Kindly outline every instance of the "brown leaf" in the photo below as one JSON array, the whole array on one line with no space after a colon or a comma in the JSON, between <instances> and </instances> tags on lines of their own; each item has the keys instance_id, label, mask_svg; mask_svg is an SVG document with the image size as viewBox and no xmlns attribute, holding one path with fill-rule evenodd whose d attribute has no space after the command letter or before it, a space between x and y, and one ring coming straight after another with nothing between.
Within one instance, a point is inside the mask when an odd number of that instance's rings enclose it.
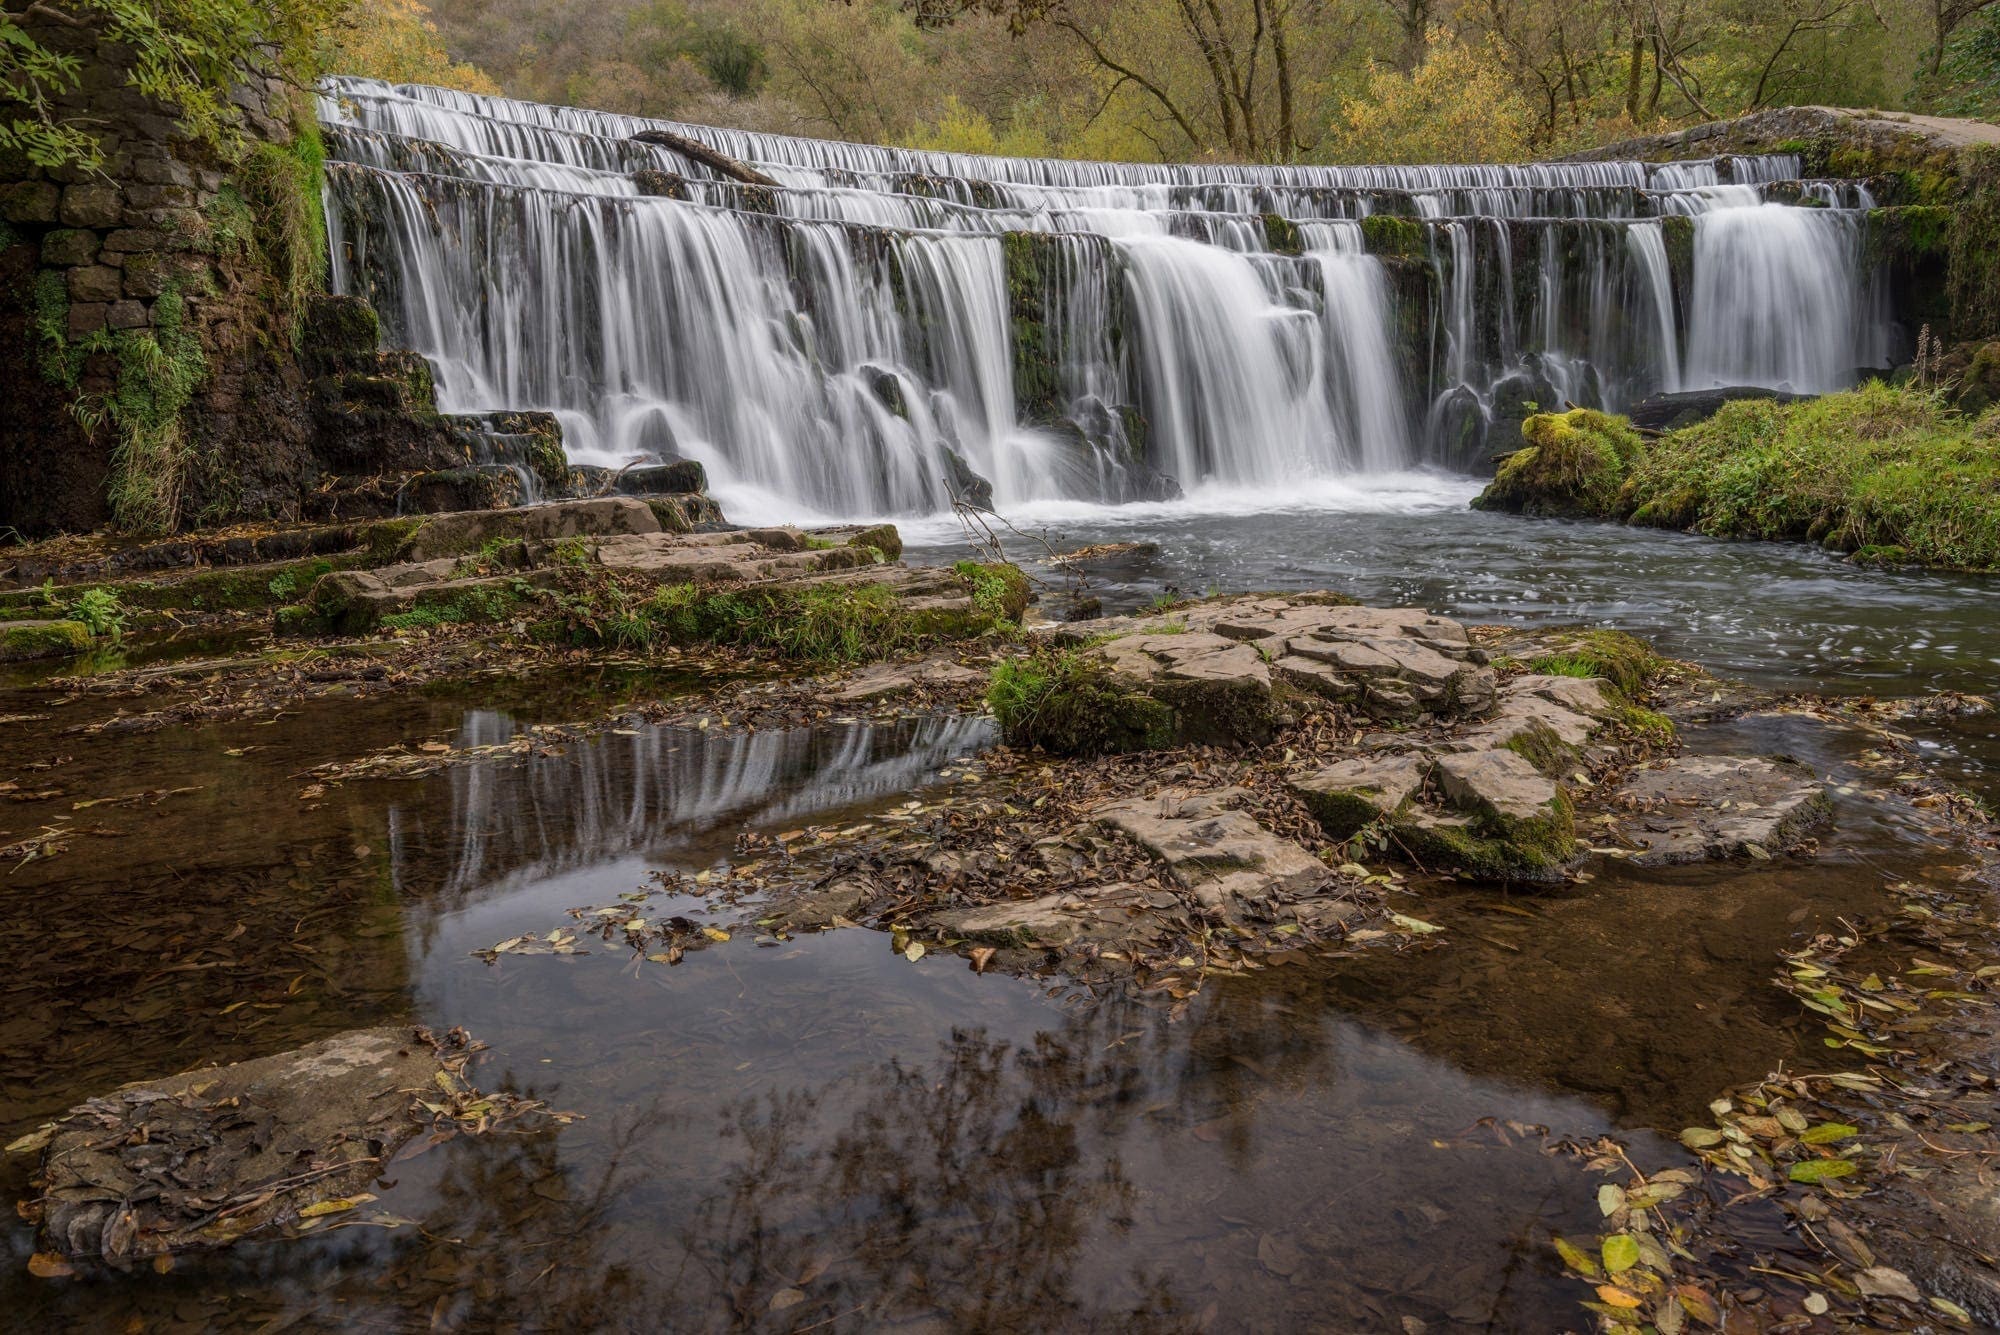
<instances>
[{"instance_id":1,"label":"brown leaf","mask_svg":"<svg viewBox=\"0 0 2000 1335\"><path fill-rule=\"evenodd\" d=\"M29 1257L28 1268L31 1274L39 1278L59 1278L74 1275L74 1268L62 1257L54 1253L38 1252Z\"/></svg>"}]
</instances>

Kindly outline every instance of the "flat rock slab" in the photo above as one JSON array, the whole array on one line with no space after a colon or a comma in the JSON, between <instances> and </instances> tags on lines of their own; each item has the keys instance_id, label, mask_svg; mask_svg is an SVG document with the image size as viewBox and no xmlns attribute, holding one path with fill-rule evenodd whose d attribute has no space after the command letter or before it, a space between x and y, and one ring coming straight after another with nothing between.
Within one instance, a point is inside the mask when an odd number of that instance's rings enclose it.
<instances>
[{"instance_id":1,"label":"flat rock slab","mask_svg":"<svg viewBox=\"0 0 2000 1335\"><path fill-rule=\"evenodd\" d=\"M1497 691L1495 675L1460 623L1416 609L1380 609L1351 606L1320 597L1230 599L1198 604L1165 615L1073 621L1051 632L1058 641L1093 646L1128 684L1150 692L1181 712L1184 740L1263 742L1283 712L1279 696L1288 691L1351 705L1382 721L1478 717L1493 706Z\"/></svg>"},{"instance_id":2,"label":"flat rock slab","mask_svg":"<svg viewBox=\"0 0 2000 1335\"><path fill-rule=\"evenodd\" d=\"M1149 946L1161 936L1165 922L1153 904L1159 893L1140 886L1116 883L938 914L932 921L935 928L948 935L1001 948L1063 949L1087 941L1128 948Z\"/></svg>"},{"instance_id":3,"label":"flat rock slab","mask_svg":"<svg viewBox=\"0 0 2000 1335\"><path fill-rule=\"evenodd\" d=\"M406 1026L350 1032L271 1057L130 1084L68 1110L46 1146L41 1176L44 1183L43 1246L66 1255L126 1258L221 1246L268 1225L295 1222L311 1206L365 1190L397 1150L422 1127L410 1114L414 1091L436 1092L436 1078L447 1069L437 1049Z\"/></svg>"},{"instance_id":4,"label":"flat rock slab","mask_svg":"<svg viewBox=\"0 0 2000 1335\"><path fill-rule=\"evenodd\" d=\"M1289 788L1312 811L1330 838L1345 840L1378 818L1398 814L1420 791L1433 765L1430 757L1417 751L1397 754L1368 755L1343 760L1292 780Z\"/></svg>"},{"instance_id":5,"label":"flat rock slab","mask_svg":"<svg viewBox=\"0 0 2000 1335\"><path fill-rule=\"evenodd\" d=\"M961 688L985 683L989 677L986 672L945 660L928 660L912 664L881 663L862 668L827 696L828 701L844 704L866 703L888 698L923 688Z\"/></svg>"},{"instance_id":6,"label":"flat rock slab","mask_svg":"<svg viewBox=\"0 0 2000 1335\"><path fill-rule=\"evenodd\" d=\"M1443 755L1437 759L1436 772L1444 795L1463 812L1489 817L1502 825L1553 818L1560 800L1560 788L1523 757L1510 749Z\"/></svg>"},{"instance_id":7,"label":"flat rock slab","mask_svg":"<svg viewBox=\"0 0 2000 1335\"><path fill-rule=\"evenodd\" d=\"M1627 812L1619 831L1643 850L1631 860L1641 865L1667 865L1789 852L1799 847L1809 831L1831 817L1831 805L1824 784L1809 771L1793 763L1753 757L1683 756L1661 767L1639 771L1615 794L1615 806Z\"/></svg>"},{"instance_id":8,"label":"flat rock slab","mask_svg":"<svg viewBox=\"0 0 2000 1335\"><path fill-rule=\"evenodd\" d=\"M1168 794L1122 800L1096 809L1098 823L1133 839L1166 865L1174 880L1185 888L1205 910L1226 915L1281 894L1306 891L1328 875L1326 866L1296 843L1271 832L1244 811L1234 809L1235 789L1188 796Z\"/></svg>"}]
</instances>

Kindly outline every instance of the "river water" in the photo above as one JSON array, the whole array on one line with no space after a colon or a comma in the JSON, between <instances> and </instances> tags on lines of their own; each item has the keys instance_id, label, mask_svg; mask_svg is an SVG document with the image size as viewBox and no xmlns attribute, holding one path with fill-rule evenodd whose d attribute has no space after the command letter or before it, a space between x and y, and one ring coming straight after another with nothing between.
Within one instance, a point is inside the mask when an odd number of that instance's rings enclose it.
<instances>
[{"instance_id":1,"label":"river water","mask_svg":"<svg viewBox=\"0 0 2000 1335\"><path fill-rule=\"evenodd\" d=\"M985 720L943 718L743 733L634 725L532 756L475 762L419 779L353 781L308 799L301 770L396 742L489 746L533 725L690 687L610 665L599 675L308 705L276 720L94 738L62 731L118 710L22 679L0 696L0 773L16 784L1 814L10 839L64 817L85 828L62 854L4 870L0 920L11 969L0 990L0 1137L11 1139L81 1098L150 1073L267 1054L358 1024L463 1024L493 1047L478 1076L583 1116L560 1130L453 1142L397 1166L374 1208L389 1220L153 1269L32 1280L26 1225L0 1232L0 1309L13 1329L1121 1329L1557 1330L1582 1324L1550 1237L1594 1231L1596 1178L1550 1145L1615 1133L1642 1167L1677 1161L1673 1136L1721 1089L1819 1047L1816 1028L1768 984L1775 956L1805 933L1878 904L1883 877L1919 873L1931 853L1891 810L1848 796L1817 860L1645 873L1606 865L1592 881L1532 898L1422 885L1407 907L1446 929L1423 947L1211 980L1182 1017L1033 980L975 974L951 954L906 961L884 936L855 928L764 946L743 935L667 968L607 947L587 956L475 958L472 952L647 886L651 872L726 862L738 830L833 826L941 794L992 736ZM1465 487L1418 475L1347 496L1018 513L1056 547L1113 540L1161 544L1102 571L1094 590L1116 607L1177 590L1327 587L1484 620L1587 619L1652 635L1669 651L1775 686L1908 694L1990 683L2000 652L1990 581L1857 571L1807 548L1726 544L1599 525L1530 523L1463 510ZM1706 739L1719 748L1788 752L1837 777L1862 740L1772 717ZM1999 750L1987 719L1924 734L1941 766L1991 789ZM916 560L961 556L947 525L914 528ZM0 1188L25 1190L19 1160L0 1166Z\"/></svg>"}]
</instances>

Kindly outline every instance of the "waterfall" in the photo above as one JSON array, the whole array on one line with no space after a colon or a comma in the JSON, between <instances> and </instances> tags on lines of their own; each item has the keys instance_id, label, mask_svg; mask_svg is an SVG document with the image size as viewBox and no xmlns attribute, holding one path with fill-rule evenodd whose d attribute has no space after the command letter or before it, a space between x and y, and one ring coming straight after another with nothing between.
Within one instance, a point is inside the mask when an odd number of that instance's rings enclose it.
<instances>
[{"instance_id":1,"label":"waterfall","mask_svg":"<svg viewBox=\"0 0 2000 1335\"><path fill-rule=\"evenodd\" d=\"M372 300L390 340L430 358L445 412L545 409L559 417L573 461L614 467L645 459L699 459L725 507L742 520L930 514L967 495L1005 506L1052 497L1117 502L1418 467L1478 468L1524 413L1570 401L1617 410L1653 392L1728 383L1826 391L1890 357L1891 325L1860 245L1868 192L1853 182L1805 181L1788 154L1669 164L1631 162L1369 167L1088 163L919 151L679 124L411 85L335 78L322 90L333 288ZM632 135L665 127L755 165L779 186L747 186Z\"/></svg>"}]
</instances>

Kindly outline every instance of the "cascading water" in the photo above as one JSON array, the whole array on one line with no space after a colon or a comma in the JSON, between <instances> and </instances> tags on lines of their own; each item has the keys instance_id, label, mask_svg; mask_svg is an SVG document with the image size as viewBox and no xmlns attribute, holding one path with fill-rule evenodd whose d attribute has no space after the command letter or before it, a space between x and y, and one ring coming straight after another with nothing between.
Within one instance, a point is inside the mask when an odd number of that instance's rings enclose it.
<instances>
[{"instance_id":1,"label":"cascading water","mask_svg":"<svg viewBox=\"0 0 2000 1335\"><path fill-rule=\"evenodd\" d=\"M430 358L445 411L551 410L575 463L617 466L643 459L698 458L726 506L743 518L935 513L954 498L1134 500L1214 487L1247 490L1422 466L1477 469L1495 431L1533 409L1569 401L1617 409L1654 392L1743 383L1812 392L1838 388L1891 355L1891 326L1861 262L1866 191L1846 182L1800 182L1796 158L1431 167L1168 166L990 158L711 129L434 89L342 78L324 90L334 287L375 302L391 338ZM631 136L666 127L754 165L780 186L746 186Z\"/></svg>"}]
</instances>

